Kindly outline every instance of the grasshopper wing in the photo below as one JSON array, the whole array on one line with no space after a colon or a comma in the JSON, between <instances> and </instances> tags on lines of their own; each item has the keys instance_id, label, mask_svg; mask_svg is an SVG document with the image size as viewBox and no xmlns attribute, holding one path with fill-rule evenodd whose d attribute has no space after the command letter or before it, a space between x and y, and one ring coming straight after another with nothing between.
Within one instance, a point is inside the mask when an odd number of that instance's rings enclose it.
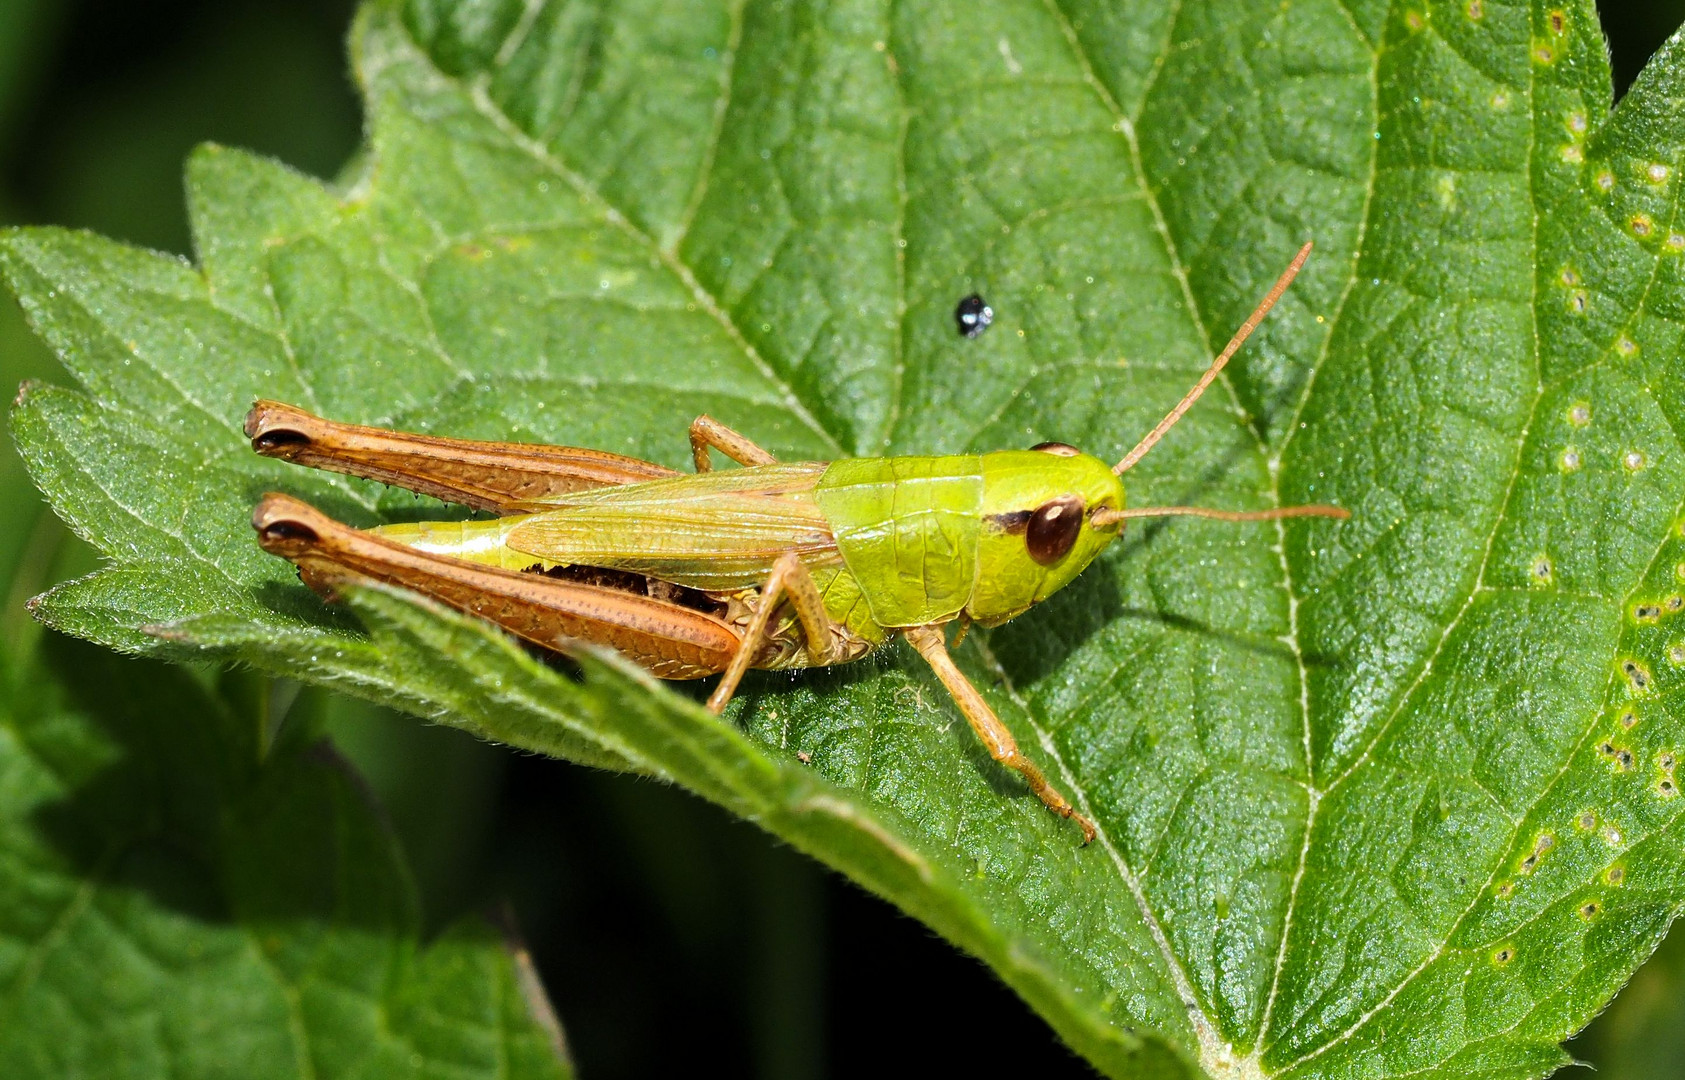
<instances>
[{"instance_id":1,"label":"grasshopper wing","mask_svg":"<svg viewBox=\"0 0 1685 1080\"><path fill-rule=\"evenodd\" d=\"M586 492L554 500L542 511L514 521L502 540L509 548L548 562L623 570L706 591L723 592L760 587L782 553L794 553L809 567L840 563L836 541L811 492L827 467L825 463L777 463Z\"/></svg>"},{"instance_id":2,"label":"grasshopper wing","mask_svg":"<svg viewBox=\"0 0 1685 1080\"><path fill-rule=\"evenodd\" d=\"M675 470L635 458L583 448L451 439L334 422L282 403L259 400L248 414L244 429L255 451L262 455L388 483L451 502L500 513L534 510L554 496L593 488L642 482L679 475Z\"/></svg>"}]
</instances>

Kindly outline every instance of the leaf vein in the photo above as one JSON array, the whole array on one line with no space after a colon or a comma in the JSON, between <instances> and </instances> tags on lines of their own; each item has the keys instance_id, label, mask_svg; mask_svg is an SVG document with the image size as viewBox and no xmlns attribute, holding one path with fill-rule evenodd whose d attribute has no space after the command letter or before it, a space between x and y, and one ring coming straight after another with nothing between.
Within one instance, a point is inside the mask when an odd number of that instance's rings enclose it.
<instances>
[{"instance_id":1,"label":"leaf vein","mask_svg":"<svg viewBox=\"0 0 1685 1080\"><path fill-rule=\"evenodd\" d=\"M672 238L662 249L674 258L690 230L707 194L724 131L726 118L733 98L734 84L741 46L746 0L736 0L730 11L730 23L717 94L710 122L710 131L705 145L696 180L675 227Z\"/></svg>"},{"instance_id":2,"label":"leaf vein","mask_svg":"<svg viewBox=\"0 0 1685 1080\"><path fill-rule=\"evenodd\" d=\"M464 88L477 111L503 133L507 139L542 166L574 188L584 199L604 212L606 220L660 260L696 297L699 306L719 322L728 335L760 370L765 378L784 392L786 405L792 413L839 453L843 450L836 437L815 418L790 385L777 374L747 339L731 317L701 284L690 267L659 246L583 177L568 167L545 147L519 129L486 93L482 86Z\"/></svg>"}]
</instances>

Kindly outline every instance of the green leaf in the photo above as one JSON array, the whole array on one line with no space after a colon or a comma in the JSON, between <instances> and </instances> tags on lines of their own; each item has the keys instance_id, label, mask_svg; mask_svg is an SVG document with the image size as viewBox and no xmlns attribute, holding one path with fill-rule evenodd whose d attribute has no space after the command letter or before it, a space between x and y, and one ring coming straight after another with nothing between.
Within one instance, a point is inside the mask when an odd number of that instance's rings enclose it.
<instances>
[{"instance_id":1,"label":"green leaf","mask_svg":"<svg viewBox=\"0 0 1685 1080\"><path fill-rule=\"evenodd\" d=\"M527 961L486 924L469 919L423 947L413 887L395 841L354 774L300 722L283 729L281 743L265 754L259 745L268 722L245 714L183 673L50 637L38 663L7 663L0 699L0 1013L0 1055L11 1077L268 1077L381 1075L564 1078L572 1075L555 1021Z\"/></svg>"},{"instance_id":2,"label":"green leaf","mask_svg":"<svg viewBox=\"0 0 1685 1080\"><path fill-rule=\"evenodd\" d=\"M1079 1052L1112 1076L1540 1077L1652 949L1685 898L1674 768L1685 722L1671 695L1682 674L1681 381L1685 40L1672 41L1613 113L1604 47L1589 3L1150 0L901 5L416 3L368 6L352 42L371 117L365 170L339 191L233 150L206 148L188 166L198 266L50 229L11 233L0 267L81 388L32 390L13 418L26 460L63 519L112 558L111 569L52 591L36 609L51 624L127 651L225 657L345 689L530 749L671 779L756 821L893 900L993 966ZM253 396L288 399L333 417L462 436L576 443L682 464L685 423L707 411L786 457L1018 447L1051 437L1117 456L1174 403L1307 237L1314 260L1224 381L1128 479L1133 500L1245 508L1328 500L1352 509L1352 520L1263 527L1183 520L1134 532L1069 590L962 651L962 660L1032 754L1103 829L1088 848L983 754L930 675L900 647L844 669L753 680L726 724L612 659L587 659L576 683L477 624L378 589L327 610L253 543L246 516L263 490L289 490L358 525L439 512L424 500L255 458L238 431ZM995 327L973 342L954 333L953 304L975 290L996 308Z\"/></svg>"}]
</instances>

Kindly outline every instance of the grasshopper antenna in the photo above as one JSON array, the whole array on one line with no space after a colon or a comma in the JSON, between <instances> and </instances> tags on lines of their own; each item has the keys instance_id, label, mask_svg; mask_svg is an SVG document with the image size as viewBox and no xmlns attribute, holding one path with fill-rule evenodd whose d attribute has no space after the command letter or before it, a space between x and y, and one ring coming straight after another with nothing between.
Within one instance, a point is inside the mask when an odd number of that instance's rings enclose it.
<instances>
[{"instance_id":1,"label":"grasshopper antenna","mask_svg":"<svg viewBox=\"0 0 1685 1080\"><path fill-rule=\"evenodd\" d=\"M1269 292L1196 384L1164 418L1123 457L1111 471L1120 476L1147 454L1193 405L1222 371L1226 364L1263 320L1290 285L1307 259L1313 247L1312 242L1306 242Z\"/></svg>"},{"instance_id":2,"label":"grasshopper antenna","mask_svg":"<svg viewBox=\"0 0 1685 1080\"><path fill-rule=\"evenodd\" d=\"M1252 522L1304 517L1319 517L1343 520L1351 518L1350 512L1342 508L1328 505L1313 504L1252 511L1234 511L1200 507L1144 507L1121 509L1102 508L1095 511L1090 521L1095 527L1103 527L1117 522L1140 518L1176 516L1192 516L1231 522Z\"/></svg>"}]
</instances>

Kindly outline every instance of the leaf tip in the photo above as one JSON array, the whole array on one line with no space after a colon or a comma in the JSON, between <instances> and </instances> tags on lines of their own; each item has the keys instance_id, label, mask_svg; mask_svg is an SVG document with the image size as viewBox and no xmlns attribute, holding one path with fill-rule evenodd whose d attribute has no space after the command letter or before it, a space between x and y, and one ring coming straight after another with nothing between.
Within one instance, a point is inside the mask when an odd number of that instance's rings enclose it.
<instances>
[{"instance_id":1,"label":"leaf tip","mask_svg":"<svg viewBox=\"0 0 1685 1080\"><path fill-rule=\"evenodd\" d=\"M571 1054L565 1032L534 962L511 905L505 900L486 912L485 917L498 934L529 1016L545 1037L551 1051L558 1061L571 1062Z\"/></svg>"}]
</instances>

